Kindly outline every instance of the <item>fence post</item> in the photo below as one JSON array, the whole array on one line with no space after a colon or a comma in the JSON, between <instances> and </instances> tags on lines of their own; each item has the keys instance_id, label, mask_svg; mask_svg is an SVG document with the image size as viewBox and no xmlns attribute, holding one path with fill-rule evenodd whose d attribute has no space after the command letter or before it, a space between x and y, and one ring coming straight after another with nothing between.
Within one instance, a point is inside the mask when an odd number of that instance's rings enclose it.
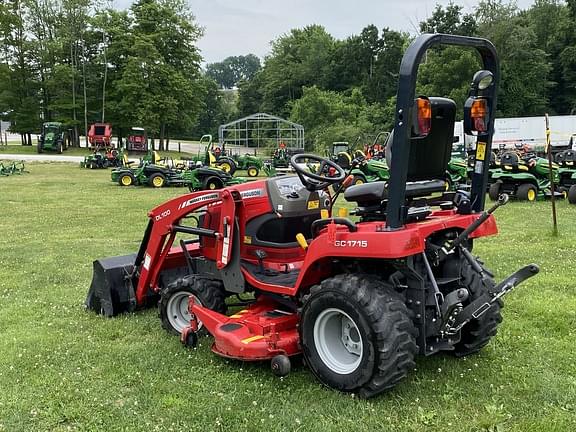
<instances>
[{"instance_id":1,"label":"fence post","mask_svg":"<svg viewBox=\"0 0 576 432\"><path fill-rule=\"evenodd\" d=\"M178 142L178 152L181 153L181 142Z\"/></svg>"}]
</instances>

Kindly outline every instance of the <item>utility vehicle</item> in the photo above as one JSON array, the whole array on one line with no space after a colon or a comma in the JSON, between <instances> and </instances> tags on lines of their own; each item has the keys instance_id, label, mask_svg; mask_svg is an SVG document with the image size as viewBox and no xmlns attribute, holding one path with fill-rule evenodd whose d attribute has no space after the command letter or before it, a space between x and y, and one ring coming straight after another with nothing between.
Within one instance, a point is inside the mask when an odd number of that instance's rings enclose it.
<instances>
[{"instance_id":1,"label":"utility vehicle","mask_svg":"<svg viewBox=\"0 0 576 432\"><path fill-rule=\"evenodd\" d=\"M163 327L179 336L187 346L195 346L202 331L213 335L212 351L219 356L246 361L270 360L274 374L287 375L291 356L302 355L315 376L327 387L369 398L395 386L414 366L415 356L447 351L459 356L476 353L490 341L501 321L502 297L523 281L539 272L536 264L527 265L497 284L482 262L473 255L474 239L498 233L492 212L507 201L505 194L491 209L483 212L497 92L499 73L496 51L488 40L440 34L420 35L409 47L401 63L390 158L390 180L348 187L343 198L356 205L355 220L331 215L336 197L329 194L329 186L351 178L333 161L313 155L294 155L289 162L298 175L277 177L209 192L199 192L176 197L150 211L148 224L138 253L94 261L94 278L86 302L89 308L109 316L157 303ZM414 97L418 66L428 48L442 44L477 48L484 67L474 75L463 111L467 133L478 133L471 192L446 192L444 178L451 151L456 113L456 104L447 98ZM252 300L244 296L243 308L234 308L226 297L252 292ZM307 164L318 164L315 172L304 169ZM336 176L324 175L333 168Z\"/></svg>"}]
</instances>

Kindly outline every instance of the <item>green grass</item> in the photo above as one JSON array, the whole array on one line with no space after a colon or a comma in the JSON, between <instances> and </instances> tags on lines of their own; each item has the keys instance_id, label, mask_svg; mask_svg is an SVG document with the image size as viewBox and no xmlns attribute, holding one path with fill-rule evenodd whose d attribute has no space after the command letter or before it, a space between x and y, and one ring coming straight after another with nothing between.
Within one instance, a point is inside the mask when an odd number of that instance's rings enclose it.
<instances>
[{"instance_id":1,"label":"green grass","mask_svg":"<svg viewBox=\"0 0 576 432\"><path fill-rule=\"evenodd\" d=\"M576 206L559 203L560 237L551 237L549 204L542 202L531 204L511 203L497 212L501 235L477 241L475 250L499 279L526 263L537 262L542 273L507 296L503 322L498 334L481 354L460 360L444 355L417 359L417 369L395 389L375 399L364 401L321 387L306 367L297 364L292 374L283 379L274 378L267 363L245 364L212 355L208 338L194 351L185 350L177 339L161 329L155 310L108 319L83 310L83 302L90 283L93 259L136 251L147 223L146 211L167 199L186 192L182 189L121 188L110 182L108 170L82 170L68 164L30 164L28 174L0 179L0 431L134 430L187 431L235 430L298 431L571 431L576 430L576 293L575 288Z\"/></svg>"}]
</instances>

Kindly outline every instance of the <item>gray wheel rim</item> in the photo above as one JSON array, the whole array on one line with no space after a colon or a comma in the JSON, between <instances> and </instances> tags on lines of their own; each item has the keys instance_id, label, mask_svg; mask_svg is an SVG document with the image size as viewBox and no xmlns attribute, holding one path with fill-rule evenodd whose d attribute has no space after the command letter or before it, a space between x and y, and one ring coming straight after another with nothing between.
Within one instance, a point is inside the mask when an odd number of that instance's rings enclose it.
<instances>
[{"instance_id":1,"label":"gray wheel rim","mask_svg":"<svg viewBox=\"0 0 576 432\"><path fill-rule=\"evenodd\" d=\"M198 297L189 292L179 291L170 297L167 303L166 309L166 313L170 324L177 332L181 333L183 329L189 326L191 317L189 311L188 312L189 297L192 296L197 304L201 304ZM198 329L202 328L202 323L198 320Z\"/></svg>"},{"instance_id":2,"label":"gray wheel rim","mask_svg":"<svg viewBox=\"0 0 576 432\"><path fill-rule=\"evenodd\" d=\"M346 375L352 373L358 368L363 357L363 345L361 336L357 325L348 314L337 308L329 308L320 313L316 319L313 330L314 344L317 352L324 365L337 374Z\"/></svg>"}]
</instances>

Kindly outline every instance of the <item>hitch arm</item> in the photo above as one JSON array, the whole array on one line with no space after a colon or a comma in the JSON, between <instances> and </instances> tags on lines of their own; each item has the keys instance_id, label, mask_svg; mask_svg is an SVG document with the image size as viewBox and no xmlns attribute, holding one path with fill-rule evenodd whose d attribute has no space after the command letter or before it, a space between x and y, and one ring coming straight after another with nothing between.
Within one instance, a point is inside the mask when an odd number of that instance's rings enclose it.
<instances>
[{"instance_id":1,"label":"hitch arm","mask_svg":"<svg viewBox=\"0 0 576 432\"><path fill-rule=\"evenodd\" d=\"M539 267L535 264L530 264L520 269L494 287L489 290L464 308L462 310L449 325L445 332L447 334L455 334L465 325L473 319L477 319L490 309L491 306L501 297L509 292L521 283L533 276L539 273Z\"/></svg>"}]
</instances>

